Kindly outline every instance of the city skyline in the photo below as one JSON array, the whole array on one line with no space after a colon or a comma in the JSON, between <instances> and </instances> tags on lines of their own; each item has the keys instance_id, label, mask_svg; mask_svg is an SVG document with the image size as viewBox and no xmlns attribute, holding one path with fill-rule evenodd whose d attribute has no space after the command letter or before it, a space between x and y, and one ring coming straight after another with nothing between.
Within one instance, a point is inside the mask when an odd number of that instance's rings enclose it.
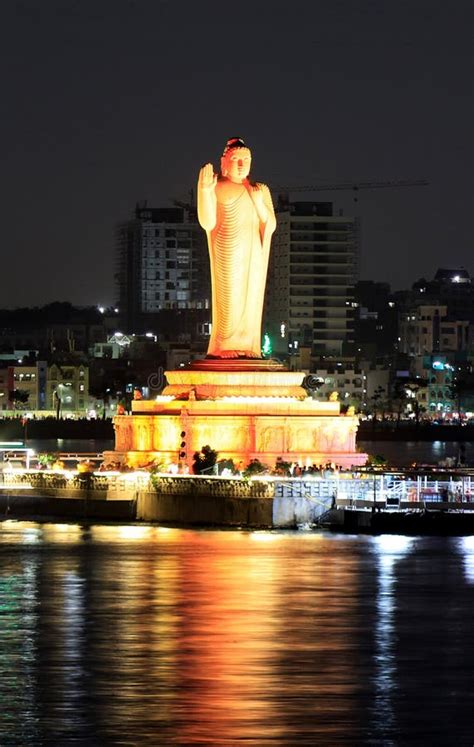
<instances>
[{"instance_id":1,"label":"city skyline","mask_svg":"<svg viewBox=\"0 0 474 747\"><path fill-rule=\"evenodd\" d=\"M433 277L438 267L464 266L472 275L472 89L471 4L461 0L453 4L449 14L425 1L379 4L366 0L356 6L348 0L330 4L297 2L289 8L283 3L239 4L239 13L222 13L222 6L212 0L183 11L169 2L80 2L66 8L54 0L42 9L27 0L8 3L3 12L2 67L9 72L3 90L4 113L0 126L4 168L0 198L3 209L3 256L9 270L1 274L2 307L41 305L59 299L82 305L116 302L114 232L117 223L129 219L137 201L147 199L151 207L171 206L173 198L187 199L201 164L211 160L217 169L225 139L240 134L251 147L254 158L252 176L273 185L298 186L345 181L426 179L429 186L367 191L353 192L293 193L293 199L333 201L336 208L362 219L361 278L390 282L393 289L405 288L422 275Z\"/></svg>"}]
</instances>

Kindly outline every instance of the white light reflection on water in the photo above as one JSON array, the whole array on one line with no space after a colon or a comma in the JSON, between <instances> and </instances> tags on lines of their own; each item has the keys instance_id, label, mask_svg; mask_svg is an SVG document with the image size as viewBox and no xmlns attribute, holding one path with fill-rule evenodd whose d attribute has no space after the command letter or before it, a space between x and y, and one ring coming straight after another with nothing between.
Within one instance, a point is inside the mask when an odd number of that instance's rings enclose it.
<instances>
[{"instance_id":1,"label":"white light reflection on water","mask_svg":"<svg viewBox=\"0 0 474 747\"><path fill-rule=\"evenodd\" d=\"M250 534L249 537L252 541L257 542L272 542L277 540L281 537L279 534L268 531L255 531Z\"/></svg>"},{"instance_id":2,"label":"white light reflection on water","mask_svg":"<svg viewBox=\"0 0 474 747\"><path fill-rule=\"evenodd\" d=\"M23 588L20 621L20 628L22 632L21 661L23 673L22 692L27 712L31 714L31 725L35 720L34 715L36 710L35 695L35 678L34 665L36 657L37 642L38 598L38 558L27 558L24 564L23 575Z\"/></svg>"},{"instance_id":3,"label":"white light reflection on water","mask_svg":"<svg viewBox=\"0 0 474 747\"><path fill-rule=\"evenodd\" d=\"M375 646L374 658L375 662L375 673L374 682L375 686L374 721L377 736L384 735L384 745L388 746L396 743L387 739L387 732L394 728L395 718L392 697L396 680L396 653L394 616L396 608L396 563L409 553L413 542L413 538L395 535L382 535L373 539L373 549L377 554L377 580L376 617L374 634Z\"/></svg>"},{"instance_id":4,"label":"white light reflection on water","mask_svg":"<svg viewBox=\"0 0 474 747\"><path fill-rule=\"evenodd\" d=\"M466 579L469 583L474 584L474 536L468 536L459 538L458 544L458 548L462 555L463 562Z\"/></svg>"},{"instance_id":5,"label":"white light reflection on water","mask_svg":"<svg viewBox=\"0 0 474 747\"><path fill-rule=\"evenodd\" d=\"M27 545L35 544L41 542L42 540L43 531L41 527L27 527L23 530L22 535L22 542Z\"/></svg>"},{"instance_id":6,"label":"white light reflection on water","mask_svg":"<svg viewBox=\"0 0 474 747\"><path fill-rule=\"evenodd\" d=\"M86 623L84 606L85 586L85 580L81 578L76 569L72 568L63 572L62 579L63 605L63 613L59 619L63 622L61 626L62 640L60 663L59 668L64 679L64 685L61 689L62 695L62 701L61 706L58 710L58 727L65 736L73 729L82 732L86 724L81 703L84 690L85 674L83 663L85 642L85 627Z\"/></svg>"},{"instance_id":7,"label":"white light reflection on water","mask_svg":"<svg viewBox=\"0 0 474 747\"><path fill-rule=\"evenodd\" d=\"M24 743L35 744L36 726L39 716L35 696L36 688L35 665L37 653L37 627L39 612L38 589L38 557L25 555L5 560L3 557L0 569L0 676L0 732L15 730L17 722L21 723ZM19 546L24 542L23 532L17 528L15 534ZM17 742L1 741L1 744L16 744Z\"/></svg>"},{"instance_id":8,"label":"white light reflection on water","mask_svg":"<svg viewBox=\"0 0 474 747\"><path fill-rule=\"evenodd\" d=\"M261 532L177 529L153 526L93 525L42 525L42 541L24 545L24 530L35 525L2 523L0 533L0 745L135 744L145 747L160 745L194 745L295 747L305 745L469 744L474 646L471 635L474 586L463 571L472 568L474 540L334 535L321 532Z\"/></svg>"}]
</instances>

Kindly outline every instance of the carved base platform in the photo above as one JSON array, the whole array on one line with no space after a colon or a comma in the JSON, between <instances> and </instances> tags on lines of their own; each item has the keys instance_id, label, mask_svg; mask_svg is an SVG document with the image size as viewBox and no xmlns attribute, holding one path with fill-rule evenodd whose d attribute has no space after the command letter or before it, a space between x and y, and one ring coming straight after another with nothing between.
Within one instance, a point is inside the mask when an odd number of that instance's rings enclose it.
<instances>
[{"instance_id":1,"label":"carved base platform","mask_svg":"<svg viewBox=\"0 0 474 747\"><path fill-rule=\"evenodd\" d=\"M116 436L115 454L134 466L142 466L154 459L192 467L194 453L207 444L219 452L219 459L232 459L235 464L245 466L255 457L272 468L278 458L304 465L333 463L346 467L365 464L367 455L357 453L355 443L358 421L354 415L341 415L339 403L313 400L301 386L304 373L281 370L183 370L166 372L168 384L162 395L151 401L133 401L132 416L117 416L114 421Z\"/></svg>"},{"instance_id":2,"label":"carved base platform","mask_svg":"<svg viewBox=\"0 0 474 747\"><path fill-rule=\"evenodd\" d=\"M225 358L211 358L213 357L193 361L189 365L189 369L193 370L210 371L238 372L251 371L286 371L287 369L281 362L275 359Z\"/></svg>"},{"instance_id":3,"label":"carved base platform","mask_svg":"<svg viewBox=\"0 0 474 747\"><path fill-rule=\"evenodd\" d=\"M165 372L168 384L163 391L163 396L172 396L176 399L183 400L195 399L200 401L221 399L225 397L263 397L294 398L301 400L307 398L307 392L301 385L305 375L299 372L290 372L282 366L268 367L268 361L261 361L262 366L257 368L235 368L226 362L227 366L219 365L217 369L213 368L207 370L195 367L187 369ZM239 366L243 363L247 363L251 361L239 361ZM217 361L211 361L214 365Z\"/></svg>"}]
</instances>

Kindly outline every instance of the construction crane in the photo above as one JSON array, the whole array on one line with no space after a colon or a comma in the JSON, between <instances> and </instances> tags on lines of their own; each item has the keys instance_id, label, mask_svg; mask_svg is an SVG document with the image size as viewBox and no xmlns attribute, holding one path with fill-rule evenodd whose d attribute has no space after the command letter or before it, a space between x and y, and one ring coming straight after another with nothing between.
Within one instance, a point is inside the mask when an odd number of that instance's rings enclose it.
<instances>
[{"instance_id":1,"label":"construction crane","mask_svg":"<svg viewBox=\"0 0 474 747\"><path fill-rule=\"evenodd\" d=\"M279 203L282 198L288 202L288 194L300 192L314 192L333 191L337 190L344 191L352 191L356 193L360 190L365 190L385 188L398 188L405 187L426 186L430 183L423 179L413 180L409 179L377 181L350 181L336 183L296 186L292 186L270 185L271 191L279 194ZM354 201L357 201L357 196L354 194Z\"/></svg>"},{"instance_id":2,"label":"construction crane","mask_svg":"<svg viewBox=\"0 0 474 747\"><path fill-rule=\"evenodd\" d=\"M271 191L278 194L278 202L289 202L288 193L314 192L335 191L352 191L356 193L361 190L367 190L385 188L395 188L428 186L429 182L424 179L402 179L398 180L350 181L335 183L296 186L269 185ZM190 190L190 201L186 201L174 199L173 204L191 211L195 213L196 209L194 190ZM358 197L354 193L354 201L357 202Z\"/></svg>"}]
</instances>

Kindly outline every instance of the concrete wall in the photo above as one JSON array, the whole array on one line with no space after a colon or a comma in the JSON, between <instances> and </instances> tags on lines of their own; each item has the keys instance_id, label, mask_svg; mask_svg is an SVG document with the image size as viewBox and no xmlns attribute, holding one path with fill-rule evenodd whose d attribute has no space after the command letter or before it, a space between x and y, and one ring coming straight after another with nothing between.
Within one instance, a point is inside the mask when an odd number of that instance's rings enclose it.
<instances>
[{"instance_id":1,"label":"concrete wall","mask_svg":"<svg viewBox=\"0 0 474 747\"><path fill-rule=\"evenodd\" d=\"M258 527L277 528L294 528L301 524L316 522L320 515L331 507L335 488L332 481L316 480L285 479L274 481L229 479L225 478L159 477L153 489L146 475L135 481L123 476L95 475L91 483L96 489L71 487L64 476L33 471L18 477L19 484L0 487L0 511L11 517L72 517L80 519L86 516L106 520L134 520L151 521L184 526L212 526L254 528ZM28 487L28 476L32 480Z\"/></svg>"},{"instance_id":2,"label":"concrete wall","mask_svg":"<svg viewBox=\"0 0 474 747\"><path fill-rule=\"evenodd\" d=\"M0 514L5 518L13 518L60 519L64 518L77 520L94 519L105 521L134 521L136 516L136 502L132 500L105 500L102 495L92 495L97 491L67 491L60 489L50 489L46 491L19 491L9 490L0 494Z\"/></svg>"},{"instance_id":3,"label":"concrete wall","mask_svg":"<svg viewBox=\"0 0 474 747\"><path fill-rule=\"evenodd\" d=\"M215 495L198 495L193 493L183 494L162 494L151 492L141 492L138 497L137 504L137 519L142 520L184 525L208 526L247 527L272 527L273 498L241 498L231 497L225 498Z\"/></svg>"},{"instance_id":4,"label":"concrete wall","mask_svg":"<svg viewBox=\"0 0 474 747\"><path fill-rule=\"evenodd\" d=\"M318 521L319 517L331 508L332 500L330 496L317 500L308 495L290 497L286 496L279 497L275 497L273 501L273 511L272 522L274 527L286 528L295 527L302 524L314 524Z\"/></svg>"},{"instance_id":5,"label":"concrete wall","mask_svg":"<svg viewBox=\"0 0 474 747\"><path fill-rule=\"evenodd\" d=\"M241 527L294 528L301 524L313 523L332 506L333 495L330 490L322 491L326 484L321 481L304 482L300 480L266 483L257 481L253 482L229 481L215 479L203 480L164 478L157 487L156 492L139 491L137 501L137 519L175 524Z\"/></svg>"}]
</instances>

